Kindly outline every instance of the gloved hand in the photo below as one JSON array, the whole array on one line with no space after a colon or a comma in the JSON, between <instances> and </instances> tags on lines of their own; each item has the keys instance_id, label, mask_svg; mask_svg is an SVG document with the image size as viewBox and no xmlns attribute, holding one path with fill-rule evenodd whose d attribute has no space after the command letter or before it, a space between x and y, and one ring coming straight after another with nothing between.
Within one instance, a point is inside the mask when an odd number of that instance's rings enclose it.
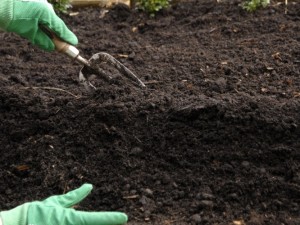
<instances>
[{"instance_id":1,"label":"gloved hand","mask_svg":"<svg viewBox=\"0 0 300 225\"><path fill-rule=\"evenodd\" d=\"M92 184L84 184L79 188L68 193L64 195L52 196L43 201L37 201L26 203L8 211L2 211L0 215L3 225L116 225L123 224L127 222L127 218L126 214L119 212L91 212L77 211L74 209L70 208L81 201L91 192L92 188Z\"/></svg>"},{"instance_id":2,"label":"gloved hand","mask_svg":"<svg viewBox=\"0 0 300 225\"><path fill-rule=\"evenodd\" d=\"M39 24L42 24L48 27L56 33L58 37L69 43L73 45L77 45L78 41L76 36L69 30L65 24L55 13L51 4L48 3L47 0L0 0L0 28L4 29L5 31L14 32L27 39L32 43L47 51L52 51L56 48L53 43L49 37L39 28Z\"/></svg>"}]
</instances>

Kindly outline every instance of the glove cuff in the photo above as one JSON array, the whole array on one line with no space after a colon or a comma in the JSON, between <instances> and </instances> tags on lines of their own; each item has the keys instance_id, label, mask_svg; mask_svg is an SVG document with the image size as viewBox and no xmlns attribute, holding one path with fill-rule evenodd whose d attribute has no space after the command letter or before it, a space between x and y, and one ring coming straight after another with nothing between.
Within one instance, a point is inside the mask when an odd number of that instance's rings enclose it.
<instances>
[{"instance_id":1,"label":"glove cuff","mask_svg":"<svg viewBox=\"0 0 300 225\"><path fill-rule=\"evenodd\" d=\"M7 28L13 17L13 1L11 0L1 0L0 7L0 28L5 30Z\"/></svg>"},{"instance_id":2,"label":"glove cuff","mask_svg":"<svg viewBox=\"0 0 300 225\"><path fill-rule=\"evenodd\" d=\"M2 220L2 225L26 225L27 223L27 221L28 209L30 205L29 203L26 203L10 210L0 212L0 216Z\"/></svg>"}]
</instances>

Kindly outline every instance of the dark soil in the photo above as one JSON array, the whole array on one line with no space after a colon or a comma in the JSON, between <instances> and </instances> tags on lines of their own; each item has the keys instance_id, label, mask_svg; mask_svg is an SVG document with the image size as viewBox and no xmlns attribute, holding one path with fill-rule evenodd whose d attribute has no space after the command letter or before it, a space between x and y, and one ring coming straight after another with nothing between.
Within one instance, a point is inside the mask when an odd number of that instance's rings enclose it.
<instances>
[{"instance_id":1,"label":"dark soil","mask_svg":"<svg viewBox=\"0 0 300 225\"><path fill-rule=\"evenodd\" d=\"M300 224L300 37L300 4L289 1L286 14L284 4L276 4L251 14L240 8L237 1L195 1L178 4L152 18L119 4L106 13L100 8L88 8L73 10L80 13L60 16L78 36L80 43L78 47L87 59L100 50L111 54L133 71L146 83L147 89L143 90L120 78L114 83L102 82L96 93L87 93L78 80L80 66L59 53L45 53L14 34L1 33L0 62L0 144L1 148L0 175L0 209L8 209L28 201L39 200L54 194L60 194L78 187L85 182L94 184L94 192L78 206L83 210L121 210L129 215L129 224L245 224L249 225L270 224Z\"/></svg>"}]
</instances>

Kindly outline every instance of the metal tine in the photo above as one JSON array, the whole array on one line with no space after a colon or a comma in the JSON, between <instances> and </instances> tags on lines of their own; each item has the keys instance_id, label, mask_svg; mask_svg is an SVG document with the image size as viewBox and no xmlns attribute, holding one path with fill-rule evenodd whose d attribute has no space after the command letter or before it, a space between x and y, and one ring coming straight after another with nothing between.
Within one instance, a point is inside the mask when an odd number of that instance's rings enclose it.
<instances>
[{"instance_id":1,"label":"metal tine","mask_svg":"<svg viewBox=\"0 0 300 225\"><path fill-rule=\"evenodd\" d=\"M124 75L131 80L135 82L137 82L140 87L144 88L146 87L144 83L131 71L120 62L112 56L109 54L104 52L100 52L92 56L92 59L96 60L103 61L110 64L116 68L120 73Z\"/></svg>"}]
</instances>

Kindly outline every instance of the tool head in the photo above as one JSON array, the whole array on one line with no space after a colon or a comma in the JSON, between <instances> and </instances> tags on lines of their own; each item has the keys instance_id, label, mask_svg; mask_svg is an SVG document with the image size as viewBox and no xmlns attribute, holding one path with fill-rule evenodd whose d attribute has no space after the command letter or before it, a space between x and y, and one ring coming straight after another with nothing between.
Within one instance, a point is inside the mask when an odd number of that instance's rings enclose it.
<instances>
[{"instance_id":1,"label":"tool head","mask_svg":"<svg viewBox=\"0 0 300 225\"><path fill-rule=\"evenodd\" d=\"M96 85L92 83L91 78L94 78L94 76L99 77L109 82L117 78L110 74L109 75L109 70L114 69L118 71L121 75L127 78L135 84L142 88L146 87L144 83L132 72L126 67L112 56L110 54L103 52L99 52L101 53L94 54L89 60L89 64L82 67L79 73L79 80L89 92L97 89Z\"/></svg>"}]
</instances>

